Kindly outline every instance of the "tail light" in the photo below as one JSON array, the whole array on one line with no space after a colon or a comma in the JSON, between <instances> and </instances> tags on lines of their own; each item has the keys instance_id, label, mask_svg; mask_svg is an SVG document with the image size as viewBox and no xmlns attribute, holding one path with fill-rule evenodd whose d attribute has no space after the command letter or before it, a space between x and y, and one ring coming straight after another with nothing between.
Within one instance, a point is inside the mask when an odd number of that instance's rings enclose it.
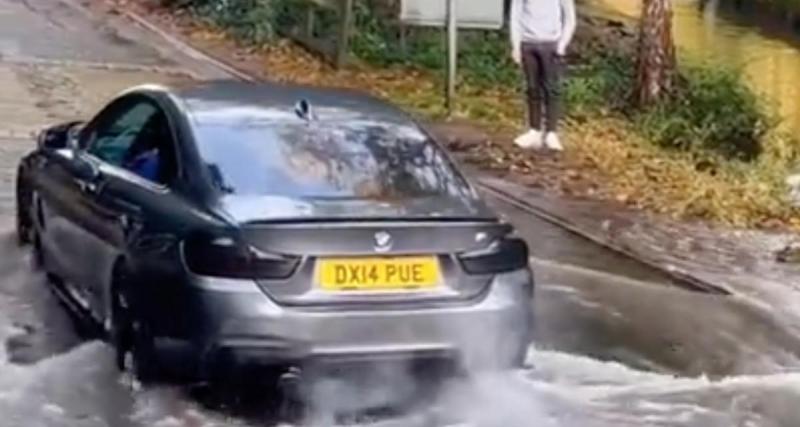
<instances>
[{"instance_id":1,"label":"tail light","mask_svg":"<svg viewBox=\"0 0 800 427\"><path fill-rule=\"evenodd\" d=\"M284 279L291 276L299 263L299 258L264 252L251 246L244 245L229 237L213 237L201 235L188 238L184 242L183 254L188 269L197 275L241 279Z\"/></svg>"},{"instance_id":2,"label":"tail light","mask_svg":"<svg viewBox=\"0 0 800 427\"><path fill-rule=\"evenodd\" d=\"M464 270L469 274L494 274L518 270L527 267L529 262L529 252L528 247L524 240L517 238L504 238L495 241L488 247L477 251L460 254L459 259Z\"/></svg>"}]
</instances>

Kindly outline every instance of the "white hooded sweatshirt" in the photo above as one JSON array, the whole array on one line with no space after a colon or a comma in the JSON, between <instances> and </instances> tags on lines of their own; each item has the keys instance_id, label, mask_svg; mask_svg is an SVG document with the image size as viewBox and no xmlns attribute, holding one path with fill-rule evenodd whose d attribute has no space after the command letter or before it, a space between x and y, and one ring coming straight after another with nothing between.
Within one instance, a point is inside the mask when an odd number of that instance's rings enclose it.
<instances>
[{"instance_id":1,"label":"white hooded sweatshirt","mask_svg":"<svg viewBox=\"0 0 800 427\"><path fill-rule=\"evenodd\" d=\"M511 0L510 28L512 48L518 53L522 42L541 43L556 43L558 53L563 55L573 38L576 27L576 13L574 0Z\"/></svg>"}]
</instances>

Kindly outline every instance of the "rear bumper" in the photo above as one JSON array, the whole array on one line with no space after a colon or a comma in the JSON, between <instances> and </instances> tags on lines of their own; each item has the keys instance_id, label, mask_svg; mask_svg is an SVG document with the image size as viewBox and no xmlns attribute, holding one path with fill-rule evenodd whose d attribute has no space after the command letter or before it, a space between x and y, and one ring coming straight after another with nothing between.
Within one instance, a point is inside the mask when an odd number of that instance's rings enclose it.
<instances>
[{"instance_id":1,"label":"rear bumper","mask_svg":"<svg viewBox=\"0 0 800 427\"><path fill-rule=\"evenodd\" d=\"M410 307L373 306L363 305L330 309L280 306L264 294L255 283L249 281L195 278L192 284L192 332L186 331L186 341L190 344L192 353L199 356L199 367L202 374L221 364L274 366L322 363L418 359L443 359L454 360L467 369L502 369L518 365L531 340L533 279L530 271L522 270L497 276L481 299L467 302L432 305L416 304Z\"/></svg>"}]
</instances>

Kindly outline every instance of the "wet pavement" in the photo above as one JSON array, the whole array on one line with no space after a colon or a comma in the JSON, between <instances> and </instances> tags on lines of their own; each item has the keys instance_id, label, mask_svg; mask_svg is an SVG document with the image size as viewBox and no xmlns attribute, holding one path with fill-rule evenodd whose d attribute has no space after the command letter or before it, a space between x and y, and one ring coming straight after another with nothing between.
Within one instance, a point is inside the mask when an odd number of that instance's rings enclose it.
<instances>
[{"instance_id":1,"label":"wet pavement","mask_svg":"<svg viewBox=\"0 0 800 427\"><path fill-rule=\"evenodd\" d=\"M0 4L0 50L3 60L19 62L29 59L36 61L47 60L66 60L80 62L128 63L140 65L171 65L164 60L154 48L132 42L119 36L114 29L106 26L100 21L91 20L79 10L59 1L17 0L7 0Z\"/></svg>"},{"instance_id":2,"label":"wet pavement","mask_svg":"<svg viewBox=\"0 0 800 427\"><path fill-rule=\"evenodd\" d=\"M773 313L743 298L691 292L676 286L671 278L544 222L502 199L489 198L516 225L532 247L532 262L539 283L534 300L538 335L531 349L527 369L504 374L476 375L450 383L438 399L422 410L400 416L360 419L348 424L387 426L439 425L502 426L712 426L796 426L800 411L795 402L800 398L800 337L791 333ZM174 71L183 67L179 53L171 55L142 43L124 41L92 27L92 19L56 0L39 4L0 0L0 111L4 120L0 125L0 395L0 427L109 426L113 427L156 426L242 426L271 425L273 417L257 404L233 409L195 389L172 386L157 386L136 390L115 370L109 346L90 337L59 303L43 276L32 269L29 252L16 246L13 235L13 186L16 161L34 144L21 135L43 124L86 114L113 93L136 82L168 82L187 78ZM308 424L324 426L335 424L324 412ZM328 395L322 403L332 407L344 403L340 397ZM126 65L104 69L96 64L105 61ZM38 38L46 34L59 41L51 46ZM44 63L36 58L58 61Z\"/></svg>"},{"instance_id":3,"label":"wet pavement","mask_svg":"<svg viewBox=\"0 0 800 427\"><path fill-rule=\"evenodd\" d=\"M779 318L784 328L800 336L800 312L796 309L800 303L800 265L778 262L776 253L798 239L793 233L755 230L737 230L711 226L701 223L670 220L588 199L558 199L541 190L483 175L477 179L491 194L499 194L501 199L513 201L514 206L546 213L549 220L561 224L596 242L634 256L642 264L656 267L671 278L682 278L682 281L667 280L660 283L672 283L716 294L730 294L744 299ZM616 262L592 261L593 265L607 264L604 270L626 275L637 268Z\"/></svg>"},{"instance_id":4,"label":"wet pavement","mask_svg":"<svg viewBox=\"0 0 800 427\"><path fill-rule=\"evenodd\" d=\"M448 425L432 423L431 418L437 416L477 426L516 426L547 425L568 427L585 426L792 426L800 413L793 402L800 396L800 374L790 373L797 364L797 338L784 335L764 314L730 298L702 295L545 260L533 261L540 281L535 300L538 339L529 356L529 369L500 375L478 376L451 384L433 409L397 418L358 421L360 425ZM44 277L31 270L28 252L15 247L10 221L2 223L0 306L0 373L0 426L182 426L267 425L272 415L249 406L246 410L227 410L185 388L164 386L132 391L113 366L111 350L105 344L84 337L50 291ZM331 425L329 418L312 425Z\"/></svg>"}]
</instances>

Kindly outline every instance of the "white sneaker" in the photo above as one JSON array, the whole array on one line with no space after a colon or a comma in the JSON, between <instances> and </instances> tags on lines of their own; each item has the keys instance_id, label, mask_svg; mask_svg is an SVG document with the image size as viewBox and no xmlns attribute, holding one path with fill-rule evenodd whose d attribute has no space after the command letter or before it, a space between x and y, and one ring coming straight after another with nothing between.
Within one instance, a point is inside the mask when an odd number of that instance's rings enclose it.
<instances>
[{"instance_id":1,"label":"white sneaker","mask_svg":"<svg viewBox=\"0 0 800 427\"><path fill-rule=\"evenodd\" d=\"M559 137L558 137L557 133L553 132L549 132L545 135L544 142L544 146L548 149L555 151L563 151L564 149Z\"/></svg>"},{"instance_id":2,"label":"white sneaker","mask_svg":"<svg viewBox=\"0 0 800 427\"><path fill-rule=\"evenodd\" d=\"M521 135L514 140L514 143L519 147L525 149L537 149L542 148L543 144L542 133L538 130L534 129L530 129L529 131Z\"/></svg>"}]
</instances>

